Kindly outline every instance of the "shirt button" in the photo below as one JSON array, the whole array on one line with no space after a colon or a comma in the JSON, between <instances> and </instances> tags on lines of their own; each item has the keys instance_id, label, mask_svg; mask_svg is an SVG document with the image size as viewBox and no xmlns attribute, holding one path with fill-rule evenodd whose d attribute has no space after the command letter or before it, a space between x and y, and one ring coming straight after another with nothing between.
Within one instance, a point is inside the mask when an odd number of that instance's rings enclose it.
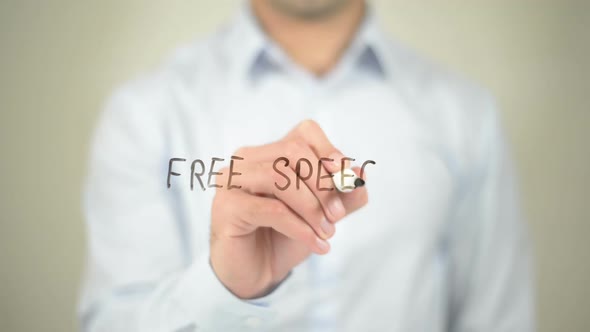
<instances>
[{"instance_id":1,"label":"shirt button","mask_svg":"<svg viewBox=\"0 0 590 332\"><path fill-rule=\"evenodd\" d=\"M255 328L259 327L262 323L262 322L261 318L253 316L251 316L244 319L244 325L247 327L251 328Z\"/></svg>"}]
</instances>

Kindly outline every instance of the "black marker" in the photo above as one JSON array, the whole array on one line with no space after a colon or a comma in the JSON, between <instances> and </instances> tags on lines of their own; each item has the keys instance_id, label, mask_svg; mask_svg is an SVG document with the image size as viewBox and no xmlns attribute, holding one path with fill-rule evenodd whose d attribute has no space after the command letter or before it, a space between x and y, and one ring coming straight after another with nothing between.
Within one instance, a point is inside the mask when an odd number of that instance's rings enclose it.
<instances>
[{"instance_id":1,"label":"black marker","mask_svg":"<svg viewBox=\"0 0 590 332\"><path fill-rule=\"evenodd\" d=\"M355 172L351 169L345 169L333 174L333 180L335 188L339 191L345 193L350 192L356 188L361 187L365 185L365 181L361 178L357 176Z\"/></svg>"}]
</instances>

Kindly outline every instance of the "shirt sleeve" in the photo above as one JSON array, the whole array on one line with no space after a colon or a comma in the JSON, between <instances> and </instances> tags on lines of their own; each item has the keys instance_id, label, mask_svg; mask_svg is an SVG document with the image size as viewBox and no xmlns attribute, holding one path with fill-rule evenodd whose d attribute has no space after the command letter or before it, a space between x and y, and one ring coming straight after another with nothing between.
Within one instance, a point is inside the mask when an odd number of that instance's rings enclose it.
<instances>
[{"instance_id":1,"label":"shirt sleeve","mask_svg":"<svg viewBox=\"0 0 590 332\"><path fill-rule=\"evenodd\" d=\"M526 227L520 212L514 173L493 103L489 103L480 123L471 125L481 130L474 130L474 147L472 154L474 163L463 179L459 191L459 200L454 213L451 237L449 242L451 258L451 293L450 331L464 332L487 331L534 331L533 287L530 244Z\"/></svg>"},{"instance_id":2,"label":"shirt sleeve","mask_svg":"<svg viewBox=\"0 0 590 332\"><path fill-rule=\"evenodd\" d=\"M243 330L244 326L262 326L274 317L272 294L256 301L244 301L234 296L217 278L209 263L209 254L207 250L188 256L183 244L186 228L182 223L181 213L166 185L167 161L172 156L166 156L166 118L157 110L166 108L165 98L157 93L133 92L123 89L114 96L103 113L93 141L84 199L84 213L87 226L88 247L86 272L79 308L82 331L132 332L137 331L222 331ZM210 222L203 220L190 222ZM208 244L199 246L208 248Z\"/></svg>"}]
</instances>

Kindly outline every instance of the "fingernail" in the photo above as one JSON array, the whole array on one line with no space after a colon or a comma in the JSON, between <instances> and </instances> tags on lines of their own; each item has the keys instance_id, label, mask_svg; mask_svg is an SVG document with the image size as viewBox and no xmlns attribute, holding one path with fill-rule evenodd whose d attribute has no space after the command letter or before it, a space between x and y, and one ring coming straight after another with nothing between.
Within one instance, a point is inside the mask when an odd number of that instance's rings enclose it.
<instances>
[{"instance_id":1,"label":"fingernail","mask_svg":"<svg viewBox=\"0 0 590 332\"><path fill-rule=\"evenodd\" d=\"M325 218L321 221L320 226L320 227L324 236L323 237L324 239L328 239L329 238L334 234L335 230L335 226L326 219Z\"/></svg>"},{"instance_id":2,"label":"fingernail","mask_svg":"<svg viewBox=\"0 0 590 332\"><path fill-rule=\"evenodd\" d=\"M324 253L328 252L330 247L329 243L326 241L319 238L316 238L316 243L319 249Z\"/></svg>"},{"instance_id":3,"label":"fingernail","mask_svg":"<svg viewBox=\"0 0 590 332\"><path fill-rule=\"evenodd\" d=\"M332 216L335 220L334 221L338 220L345 216L346 212L342 202L340 198L337 197L331 201L328 206L328 208Z\"/></svg>"}]
</instances>

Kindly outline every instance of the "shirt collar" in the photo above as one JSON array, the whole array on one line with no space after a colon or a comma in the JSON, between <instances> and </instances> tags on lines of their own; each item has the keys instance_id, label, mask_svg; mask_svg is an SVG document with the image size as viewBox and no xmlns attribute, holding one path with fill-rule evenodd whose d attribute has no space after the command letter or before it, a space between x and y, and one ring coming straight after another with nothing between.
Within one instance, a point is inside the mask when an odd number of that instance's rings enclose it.
<instances>
[{"instance_id":1,"label":"shirt collar","mask_svg":"<svg viewBox=\"0 0 590 332\"><path fill-rule=\"evenodd\" d=\"M251 79L255 79L267 73L280 68L279 60L281 56L279 48L262 29L252 11L249 1L245 1L242 5L234 24L231 29L227 43L227 48L232 70L237 75ZM348 58L356 69L363 70L381 77L388 77L390 69L387 63L386 40L371 6L367 4L367 11L364 19L348 49L343 56Z\"/></svg>"}]
</instances>

